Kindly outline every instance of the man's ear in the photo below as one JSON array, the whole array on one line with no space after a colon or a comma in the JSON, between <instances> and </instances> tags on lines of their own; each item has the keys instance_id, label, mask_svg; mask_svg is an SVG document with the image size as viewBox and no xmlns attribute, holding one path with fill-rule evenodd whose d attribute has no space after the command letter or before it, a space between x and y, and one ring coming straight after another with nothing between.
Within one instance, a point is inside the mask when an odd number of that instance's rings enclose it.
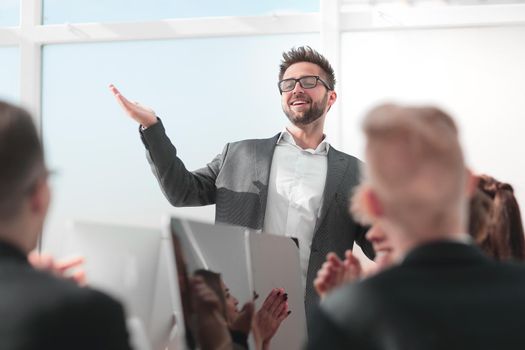
<instances>
[{"instance_id":1,"label":"man's ear","mask_svg":"<svg viewBox=\"0 0 525 350\"><path fill-rule=\"evenodd\" d=\"M30 208L31 212L40 216L45 216L47 212L49 206L50 200L50 189L47 181L47 177L40 177L36 182L33 190L30 195Z\"/></svg>"},{"instance_id":2,"label":"man's ear","mask_svg":"<svg viewBox=\"0 0 525 350\"><path fill-rule=\"evenodd\" d=\"M364 196L364 203L366 210L374 219L378 219L384 216L384 209L382 204L379 198L376 193L372 188L368 187L365 191Z\"/></svg>"},{"instance_id":3,"label":"man's ear","mask_svg":"<svg viewBox=\"0 0 525 350\"><path fill-rule=\"evenodd\" d=\"M327 102L328 108L329 111L330 109L335 102L336 102L337 98L337 93L335 91L331 91L329 92L330 94Z\"/></svg>"},{"instance_id":4,"label":"man's ear","mask_svg":"<svg viewBox=\"0 0 525 350\"><path fill-rule=\"evenodd\" d=\"M479 181L479 177L473 174L471 170L468 168L466 168L466 186L465 190L468 198L471 198L474 194L477 188Z\"/></svg>"}]
</instances>

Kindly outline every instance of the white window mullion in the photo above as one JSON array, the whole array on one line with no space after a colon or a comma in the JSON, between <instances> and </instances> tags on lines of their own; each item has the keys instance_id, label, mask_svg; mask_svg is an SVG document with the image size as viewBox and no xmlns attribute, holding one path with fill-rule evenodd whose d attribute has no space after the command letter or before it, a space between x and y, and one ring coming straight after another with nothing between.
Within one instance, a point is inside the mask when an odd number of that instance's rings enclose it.
<instances>
[{"instance_id":1,"label":"white window mullion","mask_svg":"<svg viewBox=\"0 0 525 350\"><path fill-rule=\"evenodd\" d=\"M323 53L330 62L335 72L336 78L341 76L341 67L340 63L341 51L341 33L340 24L341 0L321 0L320 5L321 29L321 43ZM340 99L331 109L327 118L325 127L327 136L329 134L330 143L340 149L343 139L343 134L341 108L342 108ZM337 84L337 91L342 91L340 80Z\"/></svg>"},{"instance_id":2,"label":"white window mullion","mask_svg":"<svg viewBox=\"0 0 525 350\"><path fill-rule=\"evenodd\" d=\"M40 129L41 123L41 61L41 43L37 42L31 34L36 26L41 25L42 5L40 0L21 0L20 5L20 61L20 98L22 105L30 111L38 128Z\"/></svg>"}]
</instances>

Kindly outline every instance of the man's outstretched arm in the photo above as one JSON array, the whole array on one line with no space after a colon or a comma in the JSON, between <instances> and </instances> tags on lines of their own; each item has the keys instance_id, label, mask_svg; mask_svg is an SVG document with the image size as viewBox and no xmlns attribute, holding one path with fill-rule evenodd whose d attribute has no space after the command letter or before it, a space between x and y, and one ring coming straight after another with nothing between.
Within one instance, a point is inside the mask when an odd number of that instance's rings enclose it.
<instances>
[{"instance_id":1,"label":"man's outstretched arm","mask_svg":"<svg viewBox=\"0 0 525 350\"><path fill-rule=\"evenodd\" d=\"M196 206L214 204L216 192L215 180L220 170L227 147L222 155L218 155L205 167L193 172L188 171L182 161L177 155L177 150L166 134L162 123L153 110L136 102L132 102L122 95L115 86L110 85L110 90L123 109L130 117L141 125L141 138L147 150L147 158L166 198L173 206Z\"/></svg>"}]
</instances>

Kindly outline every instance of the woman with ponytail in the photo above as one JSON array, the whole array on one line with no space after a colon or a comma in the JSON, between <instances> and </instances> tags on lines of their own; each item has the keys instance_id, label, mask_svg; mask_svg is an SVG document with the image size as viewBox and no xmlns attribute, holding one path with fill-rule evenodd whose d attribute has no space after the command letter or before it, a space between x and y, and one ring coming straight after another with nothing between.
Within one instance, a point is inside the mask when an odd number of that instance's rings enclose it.
<instances>
[{"instance_id":1,"label":"woman with ponytail","mask_svg":"<svg viewBox=\"0 0 525 350\"><path fill-rule=\"evenodd\" d=\"M502 183L491 177L486 175L480 175L477 189L471 200L471 210L469 227L469 231L475 241L485 253L497 260L504 261L510 260L525 261L525 240L524 233L519 206L515 197L512 186L506 183Z\"/></svg>"}]
</instances>

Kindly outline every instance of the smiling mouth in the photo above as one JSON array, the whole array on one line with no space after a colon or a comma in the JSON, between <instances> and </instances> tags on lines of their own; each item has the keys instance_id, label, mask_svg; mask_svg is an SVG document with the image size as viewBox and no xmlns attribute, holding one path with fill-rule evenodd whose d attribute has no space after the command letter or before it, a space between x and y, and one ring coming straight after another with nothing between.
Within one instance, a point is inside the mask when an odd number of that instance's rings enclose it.
<instances>
[{"instance_id":1,"label":"smiling mouth","mask_svg":"<svg viewBox=\"0 0 525 350\"><path fill-rule=\"evenodd\" d=\"M302 106L308 104L309 104L309 102L305 100L295 100L290 103L291 106Z\"/></svg>"}]
</instances>

